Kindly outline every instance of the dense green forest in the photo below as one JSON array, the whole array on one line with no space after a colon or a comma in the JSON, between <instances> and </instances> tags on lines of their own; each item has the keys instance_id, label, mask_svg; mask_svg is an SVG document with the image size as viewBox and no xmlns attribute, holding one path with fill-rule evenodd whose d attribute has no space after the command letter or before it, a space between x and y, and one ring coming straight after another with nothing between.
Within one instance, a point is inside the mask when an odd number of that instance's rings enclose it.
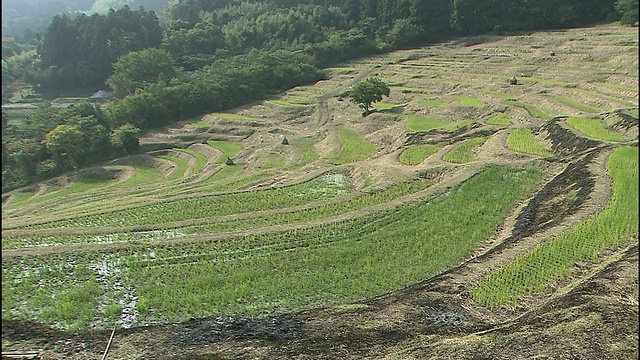
<instances>
[{"instance_id":1,"label":"dense green forest","mask_svg":"<svg viewBox=\"0 0 640 360\"><path fill-rule=\"evenodd\" d=\"M271 1L203 0L178 0L162 11L147 10L142 6L135 10L127 5L103 14L55 15L45 33L22 43L15 38L2 38L3 103L7 101L15 81L22 81L32 85L37 93L90 91L110 87L115 97L103 106L87 103L60 110L45 105L21 121L15 122L2 112L2 180L3 192L95 162L135 151L139 132L200 114L232 108L298 85L312 83L323 78L323 68L354 58L414 46L420 46L454 37L492 32L499 33L584 26L598 22L622 20L626 24L637 24L638 2L633 0L480 0L476 1L454 0L275 0Z\"/></svg>"}]
</instances>

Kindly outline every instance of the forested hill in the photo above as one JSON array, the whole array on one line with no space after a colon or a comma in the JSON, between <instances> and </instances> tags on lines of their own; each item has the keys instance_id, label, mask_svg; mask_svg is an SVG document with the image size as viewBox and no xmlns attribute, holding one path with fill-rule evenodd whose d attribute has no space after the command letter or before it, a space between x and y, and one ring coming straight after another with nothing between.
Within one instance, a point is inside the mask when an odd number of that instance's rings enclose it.
<instances>
[{"instance_id":1,"label":"forested hill","mask_svg":"<svg viewBox=\"0 0 640 360\"><path fill-rule=\"evenodd\" d=\"M577 27L603 21L620 20L632 24L637 20L637 0L393 0L275 0L271 1L229 0L177 0L164 10L156 11L126 5L103 14L56 15L44 34L29 45L19 44L15 40L3 39L3 99L13 80L28 81L37 91L94 91L109 87L116 97L103 107L88 105L57 111L47 108L30 117L27 129L13 123L3 114L2 184L5 191L113 156L117 156L135 150L137 132L208 112L218 111L245 104L298 85L314 82L324 77L321 69L354 58L401 48L423 45L452 37L492 32L497 34L520 31Z\"/></svg>"},{"instance_id":2,"label":"forested hill","mask_svg":"<svg viewBox=\"0 0 640 360\"><path fill-rule=\"evenodd\" d=\"M91 14L95 13L106 14L110 8L120 9L126 4L132 8L137 9L141 6L147 10L160 11L165 9L173 0L2 0L2 33L3 37L7 36L18 37L23 41L27 41L35 37L39 34L45 32L50 23L53 16L60 14L71 14L84 13Z\"/></svg>"}]
</instances>

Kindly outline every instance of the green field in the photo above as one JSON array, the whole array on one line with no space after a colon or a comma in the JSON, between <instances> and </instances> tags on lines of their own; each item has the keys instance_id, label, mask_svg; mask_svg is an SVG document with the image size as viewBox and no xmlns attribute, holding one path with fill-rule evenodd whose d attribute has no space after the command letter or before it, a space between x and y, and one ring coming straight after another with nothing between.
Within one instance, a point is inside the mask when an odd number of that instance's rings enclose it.
<instances>
[{"instance_id":1,"label":"green field","mask_svg":"<svg viewBox=\"0 0 640 360\"><path fill-rule=\"evenodd\" d=\"M567 123L579 131L585 134L586 136L601 140L618 142L627 140L625 137L606 127L606 126L602 120L578 117L571 117L567 119Z\"/></svg>"},{"instance_id":2,"label":"green field","mask_svg":"<svg viewBox=\"0 0 640 360\"><path fill-rule=\"evenodd\" d=\"M628 243L633 235L638 233L638 147L625 147L617 150L610 157L607 168L614 182L614 194L606 208L596 216L564 232L549 242L540 245L528 253L520 256L507 266L491 273L470 291L476 300L491 308L507 305L516 306L519 298L534 293L543 293L553 284L567 276L572 270L574 264L583 261L598 262L598 256L607 250L616 249Z\"/></svg>"},{"instance_id":3,"label":"green field","mask_svg":"<svg viewBox=\"0 0 640 360\"><path fill-rule=\"evenodd\" d=\"M300 84L252 103L190 117L140 134L140 148L118 159L108 159L2 194L2 286L3 350L43 349L43 359L100 359L111 330L117 328L108 359L462 359L635 359L638 352L638 166L637 29L615 23L582 28L518 32L488 33L358 58L329 68L314 82ZM367 114L347 97L354 84L373 76L388 82L391 92ZM335 43L368 39L381 47L407 29L398 21L379 34L344 32L314 50L324 57ZM28 113L11 110L7 130L30 131ZM28 163L44 144L38 139L14 160ZM23 145L4 138L3 150ZM306 52L307 41L299 38L296 47ZM224 20L206 12L199 17ZM571 12L560 6L564 21ZM47 168L24 168L39 174ZM519 84L508 84L514 74Z\"/></svg>"},{"instance_id":4,"label":"green field","mask_svg":"<svg viewBox=\"0 0 640 360\"><path fill-rule=\"evenodd\" d=\"M537 141L532 132L531 129L525 128L522 128L514 130L507 139L507 146L511 149L515 151L539 156L546 157L552 157L555 155L547 150L542 144Z\"/></svg>"},{"instance_id":5,"label":"green field","mask_svg":"<svg viewBox=\"0 0 640 360\"><path fill-rule=\"evenodd\" d=\"M404 150L400 155L399 160L404 164L411 165L415 165L419 164L432 155L436 153L440 150L440 147L433 145L415 145L417 146L412 146Z\"/></svg>"},{"instance_id":6,"label":"green field","mask_svg":"<svg viewBox=\"0 0 640 360\"><path fill-rule=\"evenodd\" d=\"M327 160L329 163L339 165L365 159L373 155L377 149L377 146L365 140L360 134L353 130L345 128L340 128L338 133L342 147L338 153Z\"/></svg>"}]
</instances>

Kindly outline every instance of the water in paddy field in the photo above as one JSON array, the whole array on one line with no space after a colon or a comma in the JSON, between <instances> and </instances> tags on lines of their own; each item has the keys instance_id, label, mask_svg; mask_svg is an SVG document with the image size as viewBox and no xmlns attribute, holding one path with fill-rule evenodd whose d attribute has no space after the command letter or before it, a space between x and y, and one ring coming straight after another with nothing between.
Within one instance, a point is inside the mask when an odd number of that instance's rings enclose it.
<instances>
[{"instance_id":1,"label":"water in paddy field","mask_svg":"<svg viewBox=\"0 0 640 360\"><path fill-rule=\"evenodd\" d=\"M101 261L92 263L89 267L96 272L96 278L101 284L105 290L105 294L100 305L100 311L103 311L108 304L112 303L115 299L108 299L107 294L115 292L117 293L122 292L122 297L118 300L121 310L117 324L122 328L126 329L132 327L136 322L138 312L136 308L136 303L138 299L134 288L125 288L121 283L119 278L121 270L119 265L120 259L113 253L109 258Z\"/></svg>"},{"instance_id":2,"label":"water in paddy field","mask_svg":"<svg viewBox=\"0 0 640 360\"><path fill-rule=\"evenodd\" d=\"M320 189L322 191L333 194L334 193L339 195L344 193L348 191L349 185L348 180L346 176L342 174L324 174L321 178L324 182L326 186Z\"/></svg>"}]
</instances>

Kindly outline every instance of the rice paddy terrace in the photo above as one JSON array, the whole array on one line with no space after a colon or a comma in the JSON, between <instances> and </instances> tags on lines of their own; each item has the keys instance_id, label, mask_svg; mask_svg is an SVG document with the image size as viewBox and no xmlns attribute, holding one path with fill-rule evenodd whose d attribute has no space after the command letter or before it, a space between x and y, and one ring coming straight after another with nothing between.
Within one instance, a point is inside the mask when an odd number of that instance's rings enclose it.
<instances>
[{"instance_id":1,"label":"rice paddy terrace","mask_svg":"<svg viewBox=\"0 0 640 360\"><path fill-rule=\"evenodd\" d=\"M44 359L100 359L112 328L117 328L108 359L531 359L638 359L638 31L613 24L570 30L503 36L481 36L366 58L327 70L329 77L315 84L296 87L271 99L223 113L209 114L143 135L140 153L39 184L2 195L2 350L43 349ZM367 118L343 95L355 83L375 75L391 85L391 95Z\"/></svg>"}]
</instances>

